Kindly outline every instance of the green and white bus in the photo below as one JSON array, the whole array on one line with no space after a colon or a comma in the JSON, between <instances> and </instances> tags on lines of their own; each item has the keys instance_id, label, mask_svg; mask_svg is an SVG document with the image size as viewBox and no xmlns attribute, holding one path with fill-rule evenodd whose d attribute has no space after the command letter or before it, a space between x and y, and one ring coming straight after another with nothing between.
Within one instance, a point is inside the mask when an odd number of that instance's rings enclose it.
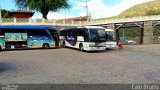
<instances>
[{"instance_id":1,"label":"green and white bus","mask_svg":"<svg viewBox=\"0 0 160 90\"><path fill-rule=\"evenodd\" d=\"M52 48L59 47L59 36L57 31L56 28L53 28L48 26L44 26L28 25L3 25L5 26L0 26L0 50L11 49L19 49L36 48Z\"/></svg>"}]
</instances>

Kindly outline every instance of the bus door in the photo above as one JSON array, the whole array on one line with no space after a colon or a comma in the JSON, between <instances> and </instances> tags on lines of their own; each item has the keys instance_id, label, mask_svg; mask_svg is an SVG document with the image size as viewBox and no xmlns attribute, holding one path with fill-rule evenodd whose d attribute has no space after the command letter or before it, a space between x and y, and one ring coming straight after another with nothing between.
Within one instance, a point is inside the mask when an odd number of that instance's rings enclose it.
<instances>
[{"instance_id":1,"label":"bus door","mask_svg":"<svg viewBox=\"0 0 160 90\"><path fill-rule=\"evenodd\" d=\"M56 30L48 29L48 30L50 34L54 40L55 42L55 46L58 47L59 47L59 40L60 42L59 38L59 34Z\"/></svg>"},{"instance_id":2,"label":"bus door","mask_svg":"<svg viewBox=\"0 0 160 90\"><path fill-rule=\"evenodd\" d=\"M56 47L59 47L59 34L55 32L56 33L51 33L52 38L56 41L55 42Z\"/></svg>"}]
</instances>

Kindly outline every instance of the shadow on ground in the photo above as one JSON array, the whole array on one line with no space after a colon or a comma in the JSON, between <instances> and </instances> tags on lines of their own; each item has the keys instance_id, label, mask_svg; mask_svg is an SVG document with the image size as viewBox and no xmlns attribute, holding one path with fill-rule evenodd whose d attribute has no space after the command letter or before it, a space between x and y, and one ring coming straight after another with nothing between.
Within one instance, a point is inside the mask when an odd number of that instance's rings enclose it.
<instances>
[{"instance_id":1,"label":"shadow on ground","mask_svg":"<svg viewBox=\"0 0 160 90\"><path fill-rule=\"evenodd\" d=\"M117 50L119 49L110 49L95 51L97 50L93 51L83 51L83 52L78 49L69 47L64 48L67 49L69 49L80 52L85 53L103 53L112 52Z\"/></svg>"},{"instance_id":2,"label":"shadow on ground","mask_svg":"<svg viewBox=\"0 0 160 90\"><path fill-rule=\"evenodd\" d=\"M11 70L15 70L16 68L16 66L11 62L0 62L0 73L5 72Z\"/></svg>"}]
</instances>

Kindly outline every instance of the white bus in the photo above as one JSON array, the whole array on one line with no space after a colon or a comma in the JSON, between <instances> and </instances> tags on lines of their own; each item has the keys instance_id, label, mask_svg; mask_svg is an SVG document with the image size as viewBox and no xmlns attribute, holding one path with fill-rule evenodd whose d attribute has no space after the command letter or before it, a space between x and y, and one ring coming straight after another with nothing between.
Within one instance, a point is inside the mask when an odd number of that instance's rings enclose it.
<instances>
[{"instance_id":1,"label":"white bus","mask_svg":"<svg viewBox=\"0 0 160 90\"><path fill-rule=\"evenodd\" d=\"M63 43L63 47L70 47L80 49L82 51L93 51L102 50L106 50L106 43L105 28L97 26L84 26L82 27L78 27L69 29L65 29L60 31L61 37L62 35L64 39Z\"/></svg>"},{"instance_id":2,"label":"white bus","mask_svg":"<svg viewBox=\"0 0 160 90\"><path fill-rule=\"evenodd\" d=\"M106 49L113 49L117 48L117 46L116 35L115 30L109 29L105 29L107 41L106 42Z\"/></svg>"}]
</instances>

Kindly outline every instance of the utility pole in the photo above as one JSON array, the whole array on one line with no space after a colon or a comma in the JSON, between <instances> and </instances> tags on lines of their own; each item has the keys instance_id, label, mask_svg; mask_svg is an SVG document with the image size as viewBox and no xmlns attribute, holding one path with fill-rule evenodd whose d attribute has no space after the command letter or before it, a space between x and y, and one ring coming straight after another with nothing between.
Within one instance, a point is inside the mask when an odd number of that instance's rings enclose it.
<instances>
[{"instance_id":1,"label":"utility pole","mask_svg":"<svg viewBox=\"0 0 160 90\"><path fill-rule=\"evenodd\" d=\"M1 4L0 7L0 20L2 18L1 9Z\"/></svg>"},{"instance_id":2,"label":"utility pole","mask_svg":"<svg viewBox=\"0 0 160 90\"><path fill-rule=\"evenodd\" d=\"M88 0L86 0L86 16L88 16Z\"/></svg>"},{"instance_id":3,"label":"utility pole","mask_svg":"<svg viewBox=\"0 0 160 90\"><path fill-rule=\"evenodd\" d=\"M90 16L89 15L88 4L88 0L86 0L86 11L87 21L89 21Z\"/></svg>"}]
</instances>

